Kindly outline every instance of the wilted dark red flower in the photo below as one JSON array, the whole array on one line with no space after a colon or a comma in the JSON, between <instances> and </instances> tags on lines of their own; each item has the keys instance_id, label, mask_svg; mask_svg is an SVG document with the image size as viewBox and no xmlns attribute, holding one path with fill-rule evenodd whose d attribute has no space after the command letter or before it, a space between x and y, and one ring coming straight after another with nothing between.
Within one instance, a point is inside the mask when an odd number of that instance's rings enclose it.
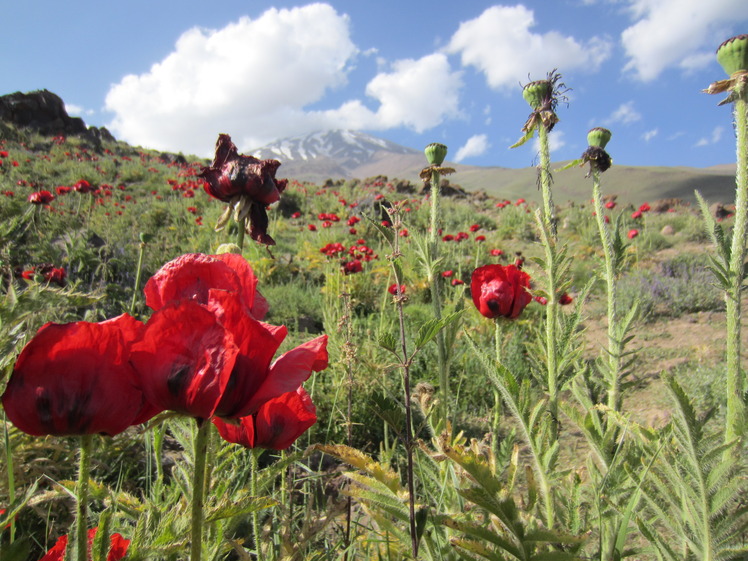
<instances>
[{"instance_id":1,"label":"wilted dark red flower","mask_svg":"<svg viewBox=\"0 0 748 561\"><path fill-rule=\"evenodd\" d=\"M99 323L80 322L65 324L49 323L43 326L21 352L2 398L2 404L9 418L20 430L36 436L47 435L117 434L134 424L142 423L159 411L146 402L143 394L137 384L136 374L129 360L130 345L140 336L143 324L125 313L116 318Z\"/></svg>"},{"instance_id":2,"label":"wilted dark red flower","mask_svg":"<svg viewBox=\"0 0 748 561\"><path fill-rule=\"evenodd\" d=\"M224 440L242 445L248 448L261 448L275 450L283 450L288 448L309 428L317 421L316 410L309 394L300 386L297 390L285 393L264 403L255 414L240 418L238 424L228 423L218 418L214 418L213 422Z\"/></svg>"},{"instance_id":3,"label":"wilted dark red flower","mask_svg":"<svg viewBox=\"0 0 748 561\"><path fill-rule=\"evenodd\" d=\"M260 160L252 156L240 155L229 135L220 133L217 141L214 159L210 167L204 168L198 176L204 179L204 189L212 197L231 204L239 218L242 227L247 219L249 224L249 234L254 240L267 245L275 245L274 240L267 233L268 220L266 206L278 201L287 184L287 180L276 180L275 175L280 163L276 160Z\"/></svg>"},{"instance_id":4,"label":"wilted dark red flower","mask_svg":"<svg viewBox=\"0 0 748 561\"><path fill-rule=\"evenodd\" d=\"M533 299L528 291L530 284L530 276L512 265L505 266L497 264L481 266L473 271L471 282L471 291L473 302L481 314L488 318L504 317L511 318L516 318L529 303Z\"/></svg>"},{"instance_id":5,"label":"wilted dark red flower","mask_svg":"<svg viewBox=\"0 0 748 561\"><path fill-rule=\"evenodd\" d=\"M50 191L46 190L35 192L30 194L27 200L31 203L37 205L45 205L50 203L55 199L54 195Z\"/></svg>"},{"instance_id":6,"label":"wilted dark red flower","mask_svg":"<svg viewBox=\"0 0 748 561\"><path fill-rule=\"evenodd\" d=\"M560 305L567 305L573 303L573 298L567 293L565 292L559 296L559 300L558 300Z\"/></svg>"},{"instance_id":7,"label":"wilted dark red flower","mask_svg":"<svg viewBox=\"0 0 748 561\"><path fill-rule=\"evenodd\" d=\"M345 262L342 264L342 268L345 275L347 275L362 272L363 268L361 261L358 259L353 259L355 260Z\"/></svg>"},{"instance_id":8,"label":"wilted dark red flower","mask_svg":"<svg viewBox=\"0 0 748 561\"><path fill-rule=\"evenodd\" d=\"M107 561L121 561L125 556L131 540L124 539L119 533L113 533L110 537L110 548L107 557ZM59 538L55 544L39 561L63 561L68 541L68 536L64 535ZM88 531L88 558L91 558L93 542L95 538L98 528L93 528Z\"/></svg>"}]
</instances>

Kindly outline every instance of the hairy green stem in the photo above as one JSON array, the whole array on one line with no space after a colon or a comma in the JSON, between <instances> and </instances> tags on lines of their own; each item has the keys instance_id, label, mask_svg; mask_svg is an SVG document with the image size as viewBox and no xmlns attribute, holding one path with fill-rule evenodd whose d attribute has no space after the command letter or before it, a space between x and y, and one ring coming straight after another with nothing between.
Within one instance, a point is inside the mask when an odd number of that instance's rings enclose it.
<instances>
[{"instance_id":1,"label":"hairy green stem","mask_svg":"<svg viewBox=\"0 0 748 561\"><path fill-rule=\"evenodd\" d=\"M140 287L145 249L146 244L142 241L139 245L139 252L137 266L135 283L134 288L133 295L130 307L130 315L135 315L135 308Z\"/></svg>"},{"instance_id":2,"label":"hairy green stem","mask_svg":"<svg viewBox=\"0 0 748 561\"><path fill-rule=\"evenodd\" d=\"M4 409L3 412L4 442L7 469L8 483L8 494L9 504L13 505L15 501L15 485L14 472L13 457L9 439L9 431L8 422ZM10 532L9 543L13 544L15 536L15 520L11 518L10 525Z\"/></svg>"},{"instance_id":3,"label":"hairy green stem","mask_svg":"<svg viewBox=\"0 0 748 561\"><path fill-rule=\"evenodd\" d=\"M93 435L82 435L80 439L79 452L78 475L76 491L76 504L74 534L73 539L69 540L65 558L77 561L87 561L88 530L87 525L87 508L89 485L89 478Z\"/></svg>"},{"instance_id":4,"label":"hairy green stem","mask_svg":"<svg viewBox=\"0 0 748 561\"><path fill-rule=\"evenodd\" d=\"M620 372L622 349L622 343L617 332L617 324L618 320L616 306L617 295L616 272L616 257L610 231L605 221L604 211L600 186L600 171L592 168L593 186L593 201L598 229L604 255L606 276L607 292L608 348L607 356L609 367L609 373L607 403L608 407L616 411L620 411L621 404L620 387Z\"/></svg>"},{"instance_id":5,"label":"hairy green stem","mask_svg":"<svg viewBox=\"0 0 748 561\"><path fill-rule=\"evenodd\" d=\"M746 222L748 218L748 85L744 83L736 87L741 88L734 103L734 115L737 150L735 217L730 258L730 288L726 294L727 337L726 346L727 378L726 382L727 402L725 442L729 442L743 435L744 429L743 375L740 362L741 348L741 297L746 246Z\"/></svg>"},{"instance_id":6,"label":"hairy green stem","mask_svg":"<svg viewBox=\"0 0 748 561\"><path fill-rule=\"evenodd\" d=\"M542 239L545 250L548 285L548 289L546 309L546 361L547 377L548 407L552 420L552 437L555 441L558 437L558 369L556 348L557 332L558 297L557 292L557 261L555 247L557 241L556 234L555 213L551 189L552 178L550 172L550 154L548 132L545 126L541 123L538 127L538 132L540 151L539 179L543 198Z\"/></svg>"},{"instance_id":7,"label":"hairy green stem","mask_svg":"<svg viewBox=\"0 0 748 561\"><path fill-rule=\"evenodd\" d=\"M263 451L259 448L251 449L251 467L250 492L253 499L257 499L257 487L259 468L259 458ZM260 533L259 512L255 509L252 513L252 524L255 549L255 559L258 561L263 561L264 558L262 552Z\"/></svg>"},{"instance_id":8,"label":"hairy green stem","mask_svg":"<svg viewBox=\"0 0 748 561\"><path fill-rule=\"evenodd\" d=\"M434 274L433 264L439 257L439 230L441 222L440 187L440 173L434 168L431 178L431 206L429 248L431 262L429 268L428 279L430 288L434 318L441 321L442 313L442 307L441 294L438 276ZM438 365L441 400L442 421L446 424L449 418L450 409L449 404L451 397L449 389L449 380L447 358L444 335L441 329L436 335Z\"/></svg>"},{"instance_id":9,"label":"hairy green stem","mask_svg":"<svg viewBox=\"0 0 748 561\"><path fill-rule=\"evenodd\" d=\"M206 460L211 423L204 419L196 419L198 427L194 439L194 455L191 514L191 548L190 561L200 561L202 556L202 539L204 516L203 510L206 473Z\"/></svg>"}]
</instances>

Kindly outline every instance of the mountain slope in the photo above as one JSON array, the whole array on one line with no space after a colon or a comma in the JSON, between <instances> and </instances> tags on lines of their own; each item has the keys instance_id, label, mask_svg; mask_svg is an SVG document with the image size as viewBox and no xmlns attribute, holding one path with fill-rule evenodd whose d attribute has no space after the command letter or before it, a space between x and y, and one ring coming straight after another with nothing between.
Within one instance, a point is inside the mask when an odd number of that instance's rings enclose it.
<instances>
[{"instance_id":1,"label":"mountain slope","mask_svg":"<svg viewBox=\"0 0 748 561\"><path fill-rule=\"evenodd\" d=\"M319 183L329 179L363 179L379 175L420 183L419 173L427 163L422 151L409 148L357 131L334 130L285 139L248 152L258 157L278 159L282 164L278 176ZM619 166L615 165L601 177L605 194L615 194L622 203L665 198L677 198L689 201L695 201L694 191L698 189L707 200L729 202L734 198L735 165L722 165L709 168ZM468 166L446 162L457 171L447 179L471 191L482 190L493 196L514 199L521 197L530 200L539 200L540 196L536 185L537 171L535 167L513 168ZM587 169L574 168L554 174L554 198L559 204L568 201L582 202L591 197L591 180L585 177ZM552 166L559 169L561 162Z\"/></svg>"}]
</instances>

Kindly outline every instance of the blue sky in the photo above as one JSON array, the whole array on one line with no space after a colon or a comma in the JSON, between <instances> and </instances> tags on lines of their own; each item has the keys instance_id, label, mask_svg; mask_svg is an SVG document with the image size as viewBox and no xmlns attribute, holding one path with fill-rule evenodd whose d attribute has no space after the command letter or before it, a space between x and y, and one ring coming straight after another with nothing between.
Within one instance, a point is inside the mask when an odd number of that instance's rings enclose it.
<instances>
[{"instance_id":1,"label":"blue sky","mask_svg":"<svg viewBox=\"0 0 748 561\"><path fill-rule=\"evenodd\" d=\"M401 0L304 2L163 0L122 2L38 0L31 2L0 0L4 28L0 38L0 94L46 88L62 97L71 115L81 116L88 125L106 126L117 138L144 147L210 157L218 133L229 133L243 153L274 140L329 128L353 128L414 148L438 141L449 145L448 159L472 165L523 167L535 162L535 148L530 144L510 150L530 110L521 97L521 85L558 67L568 88L569 103L558 106L559 122L551 138L554 161L576 158L586 149L586 132L595 125L610 128L614 135L608 148L615 164L707 167L736 161L730 106L716 107L721 98L700 92L712 82L725 77L713 54L722 40L748 31L748 0L526 0L519 3L498 3L481 0L443 1Z\"/></svg>"}]
</instances>

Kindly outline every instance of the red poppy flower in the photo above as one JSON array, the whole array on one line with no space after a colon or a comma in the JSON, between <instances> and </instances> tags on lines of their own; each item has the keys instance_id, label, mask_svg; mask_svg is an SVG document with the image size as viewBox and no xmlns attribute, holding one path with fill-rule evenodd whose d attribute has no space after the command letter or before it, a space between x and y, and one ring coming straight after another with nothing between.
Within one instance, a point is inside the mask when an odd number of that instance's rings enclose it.
<instances>
[{"instance_id":1,"label":"red poppy flower","mask_svg":"<svg viewBox=\"0 0 748 561\"><path fill-rule=\"evenodd\" d=\"M459 279L456 278L451 281L452 286L457 286L465 284L463 283L465 282L460 279Z\"/></svg>"},{"instance_id":2,"label":"red poppy flower","mask_svg":"<svg viewBox=\"0 0 748 561\"><path fill-rule=\"evenodd\" d=\"M146 303L157 310L146 325L142 339L132 347L132 360L148 399L166 409L174 410L200 418L215 416L238 418L255 413L265 401L294 390L315 371L327 368L327 336L322 336L289 351L270 364L286 335L286 328L271 326L258 321L248 305L246 293L255 287L249 266L241 256L234 254L222 254L214 257L194 254L175 260L156 275L151 287L146 284ZM246 267L245 273L239 275L246 286L237 283L236 275L227 274L226 262L239 271Z\"/></svg>"},{"instance_id":3,"label":"red poppy flower","mask_svg":"<svg viewBox=\"0 0 748 561\"><path fill-rule=\"evenodd\" d=\"M267 233L268 220L266 206L278 201L287 184L287 180L276 180L275 175L280 163L276 160L260 160L252 156L240 155L229 135L220 133L217 141L215 155L211 166L203 169L198 176L204 179L204 190L211 196L222 201L234 204L243 199L248 207L249 233L254 240L267 245L275 245L274 240Z\"/></svg>"},{"instance_id":4,"label":"red poppy flower","mask_svg":"<svg viewBox=\"0 0 748 561\"><path fill-rule=\"evenodd\" d=\"M636 229L630 229L627 235L629 239L633 239L639 235L639 231Z\"/></svg>"},{"instance_id":5,"label":"red poppy flower","mask_svg":"<svg viewBox=\"0 0 748 561\"><path fill-rule=\"evenodd\" d=\"M110 548L107 557L107 561L121 561L125 556L131 540L124 539L119 533L113 533L110 537ZM39 561L63 561L68 541L68 536L64 535L59 538L55 544ZM92 548L94 539L97 532L98 528L93 528L88 531L88 559L92 554Z\"/></svg>"},{"instance_id":6,"label":"red poppy flower","mask_svg":"<svg viewBox=\"0 0 748 561\"><path fill-rule=\"evenodd\" d=\"M447 278L452 277L453 275L453 271L451 270L446 270L448 271L444 271L441 273L442 277Z\"/></svg>"},{"instance_id":7,"label":"red poppy flower","mask_svg":"<svg viewBox=\"0 0 748 561\"><path fill-rule=\"evenodd\" d=\"M275 450L283 450L289 448L295 440L316 422L316 409L309 395L303 388L299 387L294 391L290 391L264 403L255 414L240 418L238 424L231 424L217 418L212 420L224 440L242 445L248 448L261 448Z\"/></svg>"},{"instance_id":8,"label":"red poppy flower","mask_svg":"<svg viewBox=\"0 0 748 561\"><path fill-rule=\"evenodd\" d=\"M614 209L616 205L616 202L614 201L609 201L605 203L605 208L610 209Z\"/></svg>"},{"instance_id":9,"label":"red poppy flower","mask_svg":"<svg viewBox=\"0 0 748 561\"><path fill-rule=\"evenodd\" d=\"M643 213L643 212L647 212L651 210L651 208L649 204L645 202L640 206L638 210Z\"/></svg>"},{"instance_id":10,"label":"red poppy flower","mask_svg":"<svg viewBox=\"0 0 748 561\"><path fill-rule=\"evenodd\" d=\"M45 205L50 203L54 200L54 196L51 192L46 190L35 192L30 194L27 200L31 203L37 205Z\"/></svg>"},{"instance_id":11,"label":"red poppy flower","mask_svg":"<svg viewBox=\"0 0 748 561\"><path fill-rule=\"evenodd\" d=\"M264 318L268 310L268 304L257 288L257 279L250 265L241 255L229 253L215 255L195 254L185 254L167 263L145 284L144 291L146 304L155 311L167 304L185 299L193 299L202 304L208 303L209 289L218 289L239 293L256 320Z\"/></svg>"},{"instance_id":12,"label":"red poppy flower","mask_svg":"<svg viewBox=\"0 0 748 561\"><path fill-rule=\"evenodd\" d=\"M567 305L573 303L573 298L567 293L565 292L559 296L559 304L562 305Z\"/></svg>"},{"instance_id":13,"label":"red poppy flower","mask_svg":"<svg viewBox=\"0 0 748 561\"><path fill-rule=\"evenodd\" d=\"M21 352L2 398L2 403L9 418L20 430L36 436L47 435L117 434L134 424L142 423L159 411L146 402L143 393L137 385L136 374L128 359L132 342L140 336L143 324L125 313L116 318L99 323L80 322L65 324L49 323L43 326Z\"/></svg>"},{"instance_id":14,"label":"red poppy flower","mask_svg":"<svg viewBox=\"0 0 748 561\"><path fill-rule=\"evenodd\" d=\"M631 217L633 219L637 219L641 218L643 214L642 211L639 210L632 212Z\"/></svg>"},{"instance_id":15,"label":"red poppy flower","mask_svg":"<svg viewBox=\"0 0 748 561\"><path fill-rule=\"evenodd\" d=\"M86 179L82 179L74 184L73 188L76 192L83 193L87 193L91 191L92 187L90 183Z\"/></svg>"},{"instance_id":16,"label":"red poppy flower","mask_svg":"<svg viewBox=\"0 0 748 561\"><path fill-rule=\"evenodd\" d=\"M504 266L497 264L481 266L473 271L471 282L471 292L474 304L482 315L488 318L504 317L511 318L516 318L529 303L532 299L528 289L530 285L530 278L528 274L521 271L513 265Z\"/></svg>"},{"instance_id":17,"label":"red poppy flower","mask_svg":"<svg viewBox=\"0 0 748 561\"><path fill-rule=\"evenodd\" d=\"M347 275L361 272L363 271L362 262L358 259L354 259L354 260L342 263L342 268L345 275Z\"/></svg>"},{"instance_id":18,"label":"red poppy flower","mask_svg":"<svg viewBox=\"0 0 748 561\"><path fill-rule=\"evenodd\" d=\"M503 255L503 251L499 249L492 249L489 253L493 256L499 256Z\"/></svg>"},{"instance_id":19,"label":"red poppy flower","mask_svg":"<svg viewBox=\"0 0 748 561\"><path fill-rule=\"evenodd\" d=\"M397 283L393 283L395 284L391 284L388 288L388 292L393 295L397 295L398 290L398 286ZM406 285L400 285L400 294L404 294L406 290Z\"/></svg>"}]
</instances>

